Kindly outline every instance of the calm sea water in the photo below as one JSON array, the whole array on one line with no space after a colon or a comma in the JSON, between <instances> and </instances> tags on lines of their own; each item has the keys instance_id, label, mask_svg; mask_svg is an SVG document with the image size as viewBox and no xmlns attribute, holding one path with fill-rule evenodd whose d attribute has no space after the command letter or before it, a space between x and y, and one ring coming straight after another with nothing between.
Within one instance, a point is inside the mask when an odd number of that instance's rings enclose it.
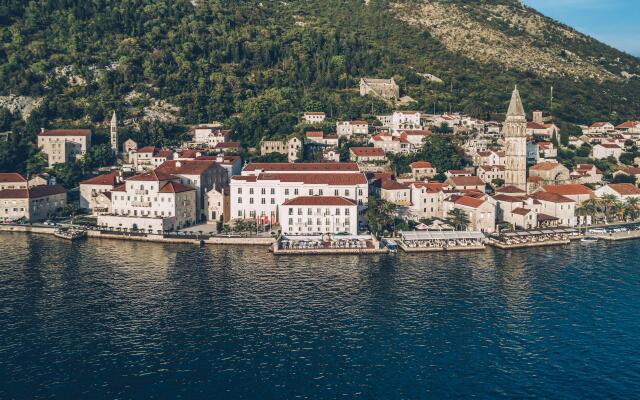
<instances>
[{"instance_id":1,"label":"calm sea water","mask_svg":"<svg viewBox=\"0 0 640 400\"><path fill-rule=\"evenodd\" d=\"M481 398L631 399L640 397L640 243L581 245L506 252L489 250L483 253L354 257L274 257L261 248L180 246L101 240L70 243L50 237L0 233L0 399L59 398L63 399L142 398L226 399L353 398L374 399Z\"/></svg>"}]
</instances>

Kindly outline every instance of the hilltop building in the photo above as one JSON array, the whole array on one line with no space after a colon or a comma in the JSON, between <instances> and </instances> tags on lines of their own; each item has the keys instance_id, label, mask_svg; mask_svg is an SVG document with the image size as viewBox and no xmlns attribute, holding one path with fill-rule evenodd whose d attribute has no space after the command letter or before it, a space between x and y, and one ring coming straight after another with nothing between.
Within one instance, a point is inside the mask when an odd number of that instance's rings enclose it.
<instances>
[{"instance_id":1,"label":"hilltop building","mask_svg":"<svg viewBox=\"0 0 640 400\"><path fill-rule=\"evenodd\" d=\"M360 95L365 96L369 94L380 97L388 101L397 101L400 97L399 86L395 83L394 78L388 79L361 78L360 83Z\"/></svg>"},{"instance_id":2,"label":"hilltop building","mask_svg":"<svg viewBox=\"0 0 640 400\"><path fill-rule=\"evenodd\" d=\"M45 130L44 127L38 137L38 146L48 157L48 165L51 167L56 164L65 163L72 160L77 159L83 156L89 148L91 144L91 130L87 129L65 129Z\"/></svg>"}]
</instances>

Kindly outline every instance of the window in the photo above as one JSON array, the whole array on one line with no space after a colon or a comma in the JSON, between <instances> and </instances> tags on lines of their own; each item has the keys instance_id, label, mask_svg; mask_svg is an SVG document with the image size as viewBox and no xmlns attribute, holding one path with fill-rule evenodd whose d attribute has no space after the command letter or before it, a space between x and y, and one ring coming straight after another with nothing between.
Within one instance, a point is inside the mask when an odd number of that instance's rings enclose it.
<instances>
[{"instance_id":1,"label":"window","mask_svg":"<svg viewBox=\"0 0 640 400\"><path fill-rule=\"evenodd\" d=\"M349 190L347 188L345 191L345 197L348 197L350 194Z\"/></svg>"},{"instance_id":2,"label":"window","mask_svg":"<svg viewBox=\"0 0 640 400\"><path fill-rule=\"evenodd\" d=\"M242 204L242 198L240 197L238 197L238 204Z\"/></svg>"},{"instance_id":3,"label":"window","mask_svg":"<svg viewBox=\"0 0 640 400\"><path fill-rule=\"evenodd\" d=\"M345 210L345 214L346 216L350 215L350 211L347 207Z\"/></svg>"},{"instance_id":4,"label":"window","mask_svg":"<svg viewBox=\"0 0 640 400\"><path fill-rule=\"evenodd\" d=\"M261 204L266 204L266 199L265 198L261 198Z\"/></svg>"},{"instance_id":5,"label":"window","mask_svg":"<svg viewBox=\"0 0 640 400\"><path fill-rule=\"evenodd\" d=\"M249 204L254 204L254 198L250 198L249 200Z\"/></svg>"},{"instance_id":6,"label":"window","mask_svg":"<svg viewBox=\"0 0 640 400\"><path fill-rule=\"evenodd\" d=\"M290 195L289 194L289 189L288 188L284 190L285 197L286 196Z\"/></svg>"},{"instance_id":7,"label":"window","mask_svg":"<svg viewBox=\"0 0 640 400\"><path fill-rule=\"evenodd\" d=\"M270 204L274 205L275 203L275 199L273 198L270 199Z\"/></svg>"},{"instance_id":8,"label":"window","mask_svg":"<svg viewBox=\"0 0 640 400\"><path fill-rule=\"evenodd\" d=\"M289 208L288 213L288 215L293 215L293 209L291 208Z\"/></svg>"},{"instance_id":9,"label":"window","mask_svg":"<svg viewBox=\"0 0 640 400\"><path fill-rule=\"evenodd\" d=\"M310 196L313 196L313 189L309 189L308 193L309 193Z\"/></svg>"},{"instance_id":10,"label":"window","mask_svg":"<svg viewBox=\"0 0 640 400\"><path fill-rule=\"evenodd\" d=\"M298 189L296 187L294 190L294 195L298 195L299 193Z\"/></svg>"},{"instance_id":11,"label":"window","mask_svg":"<svg viewBox=\"0 0 640 400\"><path fill-rule=\"evenodd\" d=\"M254 194L254 189L252 188L249 189L249 193L250 195Z\"/></svg>"},{"instance_id":12,"label":"window","mask_svg":"<svg viewBox=\"0 0 640 400\"><path fill-rule=\"evenodd\" d=\"M239 187L237 192L238 194L242 194L242 189L243 188Z\"/></svg>"},{"instance_id":13,"label":"window","mask_svg":"<svg viewBox=\"0 0 640 400\"><path fill-rule=\"evenodd\" d=\"M266 194L266 189L264 188L261 189L261 194L264 194L262 195Z\"/></svg>"},{"instance_id":14,"label":"window","mask_svg":"<svg viewBox=\"0 0 640 400\"><path fill-rule=\"evenodd\" d=\"M271 188L270 193L271 195L275 195L275 188Z\"/></svg>"}]
</instances>

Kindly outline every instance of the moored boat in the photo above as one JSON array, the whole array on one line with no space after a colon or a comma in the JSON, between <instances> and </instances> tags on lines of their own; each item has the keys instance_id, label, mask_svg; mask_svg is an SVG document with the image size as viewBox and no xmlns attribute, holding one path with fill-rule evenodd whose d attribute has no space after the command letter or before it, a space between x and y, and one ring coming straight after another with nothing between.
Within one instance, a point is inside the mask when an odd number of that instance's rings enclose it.
<instances>
[{"instance_id":1,"label":"moored boat","mask_svg":"<svg viewBox=\"0 0 640 400\"><path fill-rule=\"evenodd\" d=\"M599 241L599 238L595 237L585 237L581 239L581 242L586 243L595 243Z\"/></svg>"},{"instance_id":2,"label":"moored boat","mask_svg":"<svg viewBox=\"0 0 640 400\"><path fill-rule=\"evenodd\" d=\"M86 230L82 229L72 228L60 228L54 231L54 236L71 241L83 238L87 236Z\"/></svg>"}]
</instances>

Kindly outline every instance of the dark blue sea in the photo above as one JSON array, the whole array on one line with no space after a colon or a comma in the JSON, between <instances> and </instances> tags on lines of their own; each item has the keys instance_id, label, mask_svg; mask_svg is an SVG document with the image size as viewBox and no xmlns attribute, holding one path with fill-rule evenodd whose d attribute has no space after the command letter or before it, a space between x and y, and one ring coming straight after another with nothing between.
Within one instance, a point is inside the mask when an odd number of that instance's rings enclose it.
<instances>
[{"instance_id":1,"label":"dark blue sea","mask_svg":"<svg viewBox=\"0 0 640 400\"><path fill-rule=\"evenodd\" d=\"M73 244L48 236L1 233L0 246L0 399L416 399L471 398L636 399L640 397L640 242L584 244L514 251L489 250L477 253L372 256L274 257L263 248L167 245L91 239Z\"/></svg>"}]
</instances>

